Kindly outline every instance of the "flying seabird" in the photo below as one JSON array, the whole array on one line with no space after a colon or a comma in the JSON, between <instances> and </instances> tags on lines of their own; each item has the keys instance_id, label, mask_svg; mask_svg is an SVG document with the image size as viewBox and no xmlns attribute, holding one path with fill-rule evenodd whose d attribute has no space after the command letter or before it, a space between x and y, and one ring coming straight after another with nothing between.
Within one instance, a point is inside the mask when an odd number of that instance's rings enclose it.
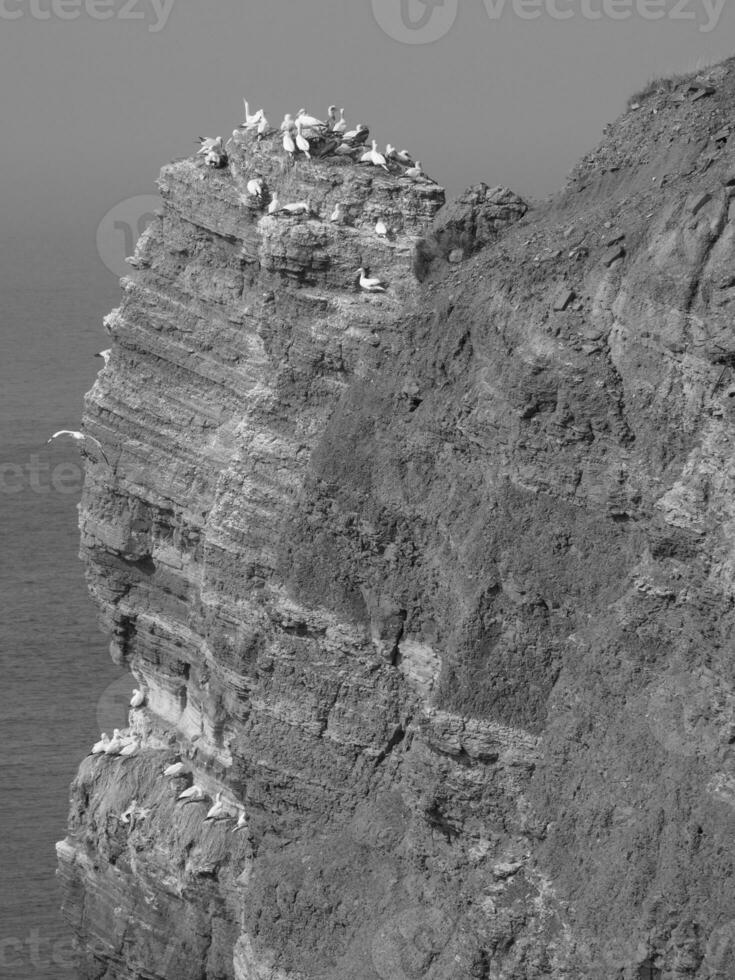
<instances>
[{"instance_id":1,"label":"flying seabird","mask_svg":"<svg viewBox=\"0 0 735 980\"><path fill-rule=\"evenodd\" d=\"M357 270L359 277L359 284L362 289L368 292L385 292L386 286L379 278L367 276L367 270L363 267Z\"/></svg>"},{"instance_id":2,"label":"flying seabird","mask_svg":"<svg viewBox=\"0 0 735 980\"><path fill-rule=\"evenodd\" d=\"M300 119L297 119L296 124L296 146L310 159L310 143L303 135L302 131L303 125Z\"/></svg>"},{"instance_id":3,"label":"flying seabird","mask_svg":"<svg viewBox=\"0 0 735 980\"><path fill-rule=\"evenodd\" d=\"M182 792L177 798L178 801L183 801L184 803L195 802L200 802L209 798L200 785L195 783L190 787Z\"/></svg>"},{"instance_id":4,"label":"flying seabird","mask_svg":"<svg viewBox=\"0 0 735 980\"><path fill-rule=\"evenodd\" d=\"M177 777L185 774L188 770L183 762L177 762L170 765L163 770L163 775L167 777Z\"/></svg>"},{"instance_id":5,"label":"flying seabird","mask_svg":"<svg viewBox=\"0 0 735 980\"><path fill-rule=\"evenodd\" d=\"M111 349L107 349L95 354L94 356L103 359L105 368L109 364L111 353Z\"/></svg>"},{"instance_id":6,"label":"flying seabird","mask_svg":"<svg viewBox=\"0 0 735 980\"><path fill-rule=\"evenodd\" d=\"M57 438L64 436L69 436L77 442L81 446L87 441L93 442L98 448L107 465L110 466L109 461L100 443L95 437L78 431L66 430L60 430L55 433L47 440L46 445L47 445Z\"/></svg>"},{"instance_id":7,"label":"flying seabird","mask_svg":"<svg viewBox=\"0 0 735 980\"><path fill-rule=\"evenodd\" d=\"M372 140L372 149L364 153L361 158L361 162L368 162L376 166L381 167L389 173L385 156L377 150L377 140Z\"/></svg>"},{"instance_id":8,"label":"flying seabird","mask_svg":"<svg viewBox=\"0 0 735 980\"><path fill-rule=\"evenodd\" d=\"M99 740L93 745L91 750L91 754L103 754L110 740L108 735L103 732Z\"/></svg>"},{"instance_id":9,"label":"flying seabird","mask_svg":"<svg viewBox=\"0 0 735 980\"><path fill-rule=\"evenodd\" d=\"M144 691L139 689L133 689L132 696L130 702L130 707L135 708L139 708L144 705L146 698Z\"/></svg>"}]
</instances>

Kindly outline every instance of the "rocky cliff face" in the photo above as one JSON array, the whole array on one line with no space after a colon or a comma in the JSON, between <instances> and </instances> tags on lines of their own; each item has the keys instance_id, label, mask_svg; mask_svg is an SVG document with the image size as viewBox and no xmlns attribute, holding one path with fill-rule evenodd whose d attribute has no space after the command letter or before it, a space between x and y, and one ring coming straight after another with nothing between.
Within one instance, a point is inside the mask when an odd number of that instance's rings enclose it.
<instances>
[{"instance_id":1,"label":"rocky cliff face","mask_svg":"<svg viewBox=\"0 0 735 980\"><path fill-rule=\"evenodd\" d=\"M84 948L82 976L107 980L420 980L728 977L735 942L732 838L735 831L735 673L731 638L735 573L735 336L731 319L735 294L735 69L728 64L695 81L656 89L613 125L556 198L529 211L511 192L477 187L444 209L441 188L328 157L285 166L279 140L234 136L222 171L188 159L162 170L163 210L140 241L121 307L108 317L113 356L87 399L85 425L104 445L112 466L90 460L81 509L82 553L115 660L128 664L147 693L146 705L130 714L143 746L131 759L88 757L73 784L69 833L58 849L68 916ZM257 175L284 202L309 198L312 216L270 215L244 188ZM203 819L216 794L242 808L244 827ZM354 271L362 265L390 282L385 294L359 292ZM192 779L211 797L205 804L175 802ZM180 757L192 775L171 780L161 770ZM378 217L393 230L389 239L374 234Z\"/></svg>"}]
</instances>

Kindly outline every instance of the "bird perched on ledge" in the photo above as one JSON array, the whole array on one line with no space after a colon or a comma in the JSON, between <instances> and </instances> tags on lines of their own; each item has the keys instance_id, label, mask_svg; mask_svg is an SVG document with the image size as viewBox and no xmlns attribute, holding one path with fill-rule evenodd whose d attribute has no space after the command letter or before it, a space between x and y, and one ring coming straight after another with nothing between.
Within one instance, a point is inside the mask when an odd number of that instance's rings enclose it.
<instances>
[{"instance_id":1,"label":"bird perched on ledge","mask_svg":"<svg viewBox=\"0 0 735 980\"><path fill-rule=\"evenodd\" d=\"M134 688L130 702L130 707L136 709L141 707L145 704L146 698L144 691Z\"/></svg>"},{"instance_id":2,"label":"bird perched on ledge","mask_svg":"<svg viewBox=\"0 0 735 980\"><path fill-rule=\"evenodd\" d=\"M359 284L362 289L368 292L386 292L386 285L383 281L376 277L368 277L366 268L362 267L356 271L359 275Z\"/></svg>"},{"instance_id":3,"label":"bird perched on ledge","mask_svg":"<svg viewBox=\"0 0 735 980\"><path fill-rule=\"evenodd\" d=\"M177 801L180 801L184 803L199 802L203 802L209 798L200 785L195 783L190 787L182 792L177 798Z\"/></svg>"}]
</instances>

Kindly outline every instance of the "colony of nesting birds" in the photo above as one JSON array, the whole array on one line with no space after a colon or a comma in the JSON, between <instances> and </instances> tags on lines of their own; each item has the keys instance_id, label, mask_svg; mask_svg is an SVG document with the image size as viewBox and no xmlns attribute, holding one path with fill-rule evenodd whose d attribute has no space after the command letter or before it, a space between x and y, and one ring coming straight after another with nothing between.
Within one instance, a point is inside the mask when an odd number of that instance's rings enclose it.
<instances>
[{"instance_id":1,"label":"colony of nesting birds","mask_svg":"<svg viewBox=\"0 0 735 980\"><path fill-rule=\"evenodd\" d=\"M420 161L414 159L406 149L398 150L388 142L384 153L379 151L377 141L371 140L371 149L365 150L371 133L367 125L359 122L354 129L349 129L341 107L338 117L336 105L329 106L327 120L321 120L311 115L302 107L295 116L286 112L278 132L271 127L262 108L251 114L248 101L244 100L245 118L238 128L233 131L233 138L243 132L256 132L259 141L281 132L284 151L292 161L301 152L306 158L340 156L360 163L378 167L390 173L413 180L430 180L424 172ZM215 168L227 166L227 156L222 137L199 137L200 148L198 153L204 155L206 164Z\"/></svg>"},{"instance_id":2,"label":"colony of nesting birds","mask_svg":"<svg viewBox=\"0 0 735 980\"><path fill-rule=\"evenodd\" d=\"M302 107L295 116L286 112L278 130L272 129L262 108L251 114L248 101L244 99L245 119L232 134L234 139L244 132L256 133L258 142L280 134L287 164L292 164L299 155L309 160L317 158L338 157L360 165L378 168L396 177L416 182L436 183L424 173L420 160L415 160L406 149L398 150L389 142L384 152L380 152L376 139L371 139L371 149L366 149L370 135L369 127L362 122L350 129L344 115L344 109L331 104L325 121L311 115ZM199 137L198 155L203 155L207 166L217 169L227 167L228 157L222 137ZM267 204L267 214L284 216L309 215L314 213L309 201L282 203L274 192ZM265 204L266 190L262 179L256 177L247 182L247 195L243 195L243 203L252 200ZM365 268L358 269L360 287L367 292L385 292L385 282L370 276ZM384 238L390 237L390 231L381 219L375 225L375 234ZM332 222L342 223L344 216L341 205L337 204L330 218Z\"/></svg>"},{"instance_id":3,"label":"colony of nesting birds","mask_svg":"<svg viewBox=\"0 0 735 980\"><path fill-rule=\"evenodd\" d=\"M100 757L116 757L127 759L138 753L141 748L141 737L115 728L111 739L106 733L102 733L100 740L92 746L90 754ZM192 782L192 773L188 766L179 759L165 768L161 775L173 780L183 780L190 785L177 793L176 801L183 805L195 803L212 803L211 799L201 785ZM212 805L204 818L204 822L234 821L233 832L246 829L245 808L237 801L224 799L223 792L218 792ZM133 799L125 811L119 815L120 822L128 827L146 818L155 807L145 809L140 807L137 800ZM142 709L146 703L146 695L143 690L135 689L129 705L134 709Z\"/></svg>"}]
</instances>

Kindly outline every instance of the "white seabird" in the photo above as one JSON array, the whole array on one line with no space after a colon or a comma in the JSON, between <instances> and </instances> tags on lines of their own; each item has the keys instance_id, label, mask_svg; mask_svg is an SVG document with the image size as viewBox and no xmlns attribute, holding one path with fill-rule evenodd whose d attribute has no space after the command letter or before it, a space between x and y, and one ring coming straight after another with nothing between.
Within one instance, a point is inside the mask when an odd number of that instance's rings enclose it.
<instances>
[{"instance_id":1,"label":"white seabird","mask_svg":"<svg viewBox=\"0 0 735 980\"><path fill-rule=\"evenodd\" d=\"M283 146L285 151L293 158L296 150L296 146L290 130L285 130L283 134Z\"/></svg>"},{"instance_id":2,"label":"white seabird","mask_svg":"<svg viewBox=\"0 0 735 980\"><path fill-rule=\"evenodd\" d=\"M183 762L178 762L170 765L164 769L163 774L166 777L177 777L185 774L188 770Z\"/></svg>"},{"instance_id":3,"label":"white seabird","mask_svg":"<svg viewBox=\"0 0 735 980\"><path fill-rule=\"evenodd\" d=\"M94 356L103 359L105 368L109 365L111 354L111 349L107 349L95 354Z\"/></svg>"},{"instance_id":4,"label":"white seabird","mask_svg":"<svg viewBox=\"0 0 735 980\"><path fill-rule=\"evenodd\" d=\"M104 749L105 755L115 755L119 754L125 743L119 729L115 728L113 732L113 737L108 742Z\"/></svg>"},{"instance_id":5,"label":"white seabird","mask_svg":"<svg viewBox=\"0 0 735 980\"><path fill-rule=\"evenodd\" d=\"M347 129L347 124L344 115L344 108L340 108L340 117L334 124L332 128L333 133L342 134L346 133Z\"/></svg>"},{"instance_id":6,"label":"white seabird","mask_svg":"<svg viewBox=\"0 0 735 980\"><path fill-rule=\"evenodd\" d=\"M137 805L137 799L133 799L128 807L120 816L120 822L127 825L135 818L135 813Z\"/></svg>"},{"instance_id":7,"label":"white seabird","mask_svg":"<svg viewBox=\"0 0 735 980\"><path fill-rule=\"evenodd\" d=\"M359 147L352 146L348 143L344 142L334 149L334 153L337 155L346 155L350 157L354 157L357 152L359 152Z\"/></svg>"},{"instance_id":8,"label":"white seabird","mask_svg":"<svg viewBox=\"0 0 735 980\"><path fill-rule=\"evenodd\" d=\"M303 127L308 129L311 128L326 128L326 123L308 114L304 108L300 108L296 117L296 124L300 121Z\"/></svg>"},{"instance_id":9,"label":"white seabird","mask_svg":"<svg viewBox=\"0 0 735 980\"><path fill-rule=\"evenodd\" d=\"M198 142L201 144L200 148L197 152L197 155L203 154L207 154L211 152L215 152L221 155L224 155L223 141L223 137L219 136L215 138L209 138L197 137Z\"/></svg>"},{"instance_id":10,"label":"white seabird","mask_svg":"<svg viewBox=\"0 0 735 980\"><path fill-rule=\"evenodd\" d=\"M91 754L95 755L104 753L107 746L110 740L109 736L103 732L99 740L91 747Z\"/></svg>"},{"instance_id":11,"label":"white seabird","mask_svg":"<svg viewBox=\"0 0 735 980\"><path fill-rule=\"evenodd\" d=\"M361 162L368 162L374 165L382 168L388 172L386 157L377 150L377 140L372 140L372 149L364 153L361 158Z\"/></svg>"},{"instance_id":12,"label":"white seabird","mask_svg":"<svg viewBox=\"0 0 735 980\"><path fill-rule=\"evenodd\" d=\"M344 133L343 137L343 141L355 145L363 144L367 141L370 132L369 127L362 123L358 123L355 130Z\"/></svg>"},{"instance_id":13,"label":"white seabird","mask_svg":"<svg viewBox=\"0 0 735 980\"><path fill-rule=\"evenodd\" d=\"M263 197L263 181L259 178L254 178L249 180L246 187L248 195L259 198Z\"/></svg>"},{"instance_id":14,"label":"white seabird","mask_svg":"<svg viewBox=\"0 0 735 980\"><path fill-rule=\"evenodd\" d=\"M376 223L375 228L375 232L378 237L382 237L384 238L388 236L388 229L385 223L381 218Z\"/></svg>"},{"instance_id":15,"label":"white seabird","mask_svg":"<svg viewBox=\"0 0 735 980\"><path fill-rule=\"evenodd\" d=\"M144 705L146 698L144 691L139 689L133 689L132 696L130 702L130 707L135 708L139 708Z\"/></svg>"},{"instance_id":16,"label":"white seabird","mask_svg":"<svg viewBox=\"0 0 735 980\"><path fill-rule=\"evenodd\" d=\"M257 127L258 139L260 142L268 131L270 126L270 125L268 120L263 113Z\"/></svg>"},{"instance_id":17,"label":"white seabird","mask_svg":"<svg viewBox=\"0 0 735 980\"><path fill-rule=\"evenodd\" d=\"M245 117L243 125L248 130L256 127L263 116L263 110L259 109L254 115L250 113L248 101L244 98L243 100L245 111Z\"/></svg>"},{"instance_id":18,"label":"white seabird","mask_svg":"<svg viewBox=\"0 0 735 980\"><path fill-rule=\"evenodd\" d=\"M327 128L330 132L334 131L334 128L337 122L337 118L336 114L337 108L335 105L330 105L328 108Z\"/></svg>"},{"instance_id":19,"label":"white seabird","mask_svg":"<svg viewBox=\"0 0 735 980\"><path fill-rule=\"evenodd\" d=\"M193 802L200 802L209 798L200 785L195 783L190 787L182 792L177 798L177 801L183 801L184 803Z\"/></svg>"},{"instance_id":20,"label":"white seabird","mask_svg":"<svg viewBox=\"0 0 735 980\"><path fill-rule=\"evenodd\" d=\"M344 204L341 202L336 203L333 211L330 217L330 222L341 223L344 221L345 217L344 208Z\"/></svg>"},{"instance_id":21,"label":"white seabird","mask_svg":"<svg viewBox=\"0 0 735 980\"><path fill-rule=\"evenodd\" d=\"M136 736L130 741L122 747L119 753L120 757L129 758L137 753L141 746L141 742L140 738Z\"/></svg>"},{"instance_id":22,"label":"white seabird","mask_svg":"<svg viewBox=\"0 0 735 980\"><path fill-rule=\"evenodd\" d=\"M235 804L239 814L236 826L231 829L233 833L243 829L247 829L246 813L245 808L240 804Z\"/></svg>"},{"instance_id":23,"label":"white seabird","mask_svg":"<svg viewBox=\"0 0 735 980\"><path fill-rule=\"evenodd\" d=\"M54 440L62 436L69 436L81 446L88 441L93 442L98 448L105 461L109 466L109 461L99 441L95 437L78 431L68 430L60 430L55 433L46 441L46 446Z\"/></svg>"},{"instance_id":24,"label":"white seabird","mask_svg":"<svg viewBox=\"0 0 735 980\"><path fill-rule=\"evenodd\" d=\"M411 155L407 150L403 149L396 152L395 158L399 162L405 166L413 166L413 159Z\"/></svg>"},{"instance_id":25,"label":"white seabird","mask_svg":"<svg viewBox=\"0 0 735 980\"><path fill-rule=\"evenodd\" d=\"M356 271L359 273L359 284L362 289L368 292L386 292L386 286L383 281L376 277L368 277L366 269L362 267Z\"/></svg>"},{"instance_id":26,"label":"white seabird","mask_svg":"<svg viewBox=\"0 0 735 980\"><path fill-rule=\"evenodd\" d=\"M296 124L296 146L309 158L311 157L310 150L310 144L307 138L303 136L302 130L303 125L300 119L297 119Z\"/></svg>"},{"instance_id":27,"label":"white seabird","mask_svg":"<svg viewBox=\"0 0 735 980\"><path fill-rule=\"evenodd\" d=\"M311 208L308 201L300 201L287 204L281 206L280 211L290 215L305 214L311 214Z\"/></svg>"},{"instance_id":28,"label":"white seabird","mask_svg":"<svg viewBox=\"0 0 735 980\"><path fill-rule=\"evenodd\" d=\"M276 214L281 208L280 202L278 198L277 193L274 193L270 202L268 206L267 213L270 215Z\"/></svg>"},{"instance_id":29,"label":"white seabird","mask_svg":"<svg viewBox=\"0 0 735 980\"><path fill-rule=\"evenodd\" d=\"M410 167L401 176L408 177L413 180L417 180L426 176L423 171L421 161L417 160L414 166Z\"/></svg>"},{"instance_id":30,"label":"white seabird","mask_svg":"<svg viewBox=\"0 0 735 980\"><path fill-rule=\"evenodd\" d=\"M290 113L286 113L282 122L279 129L283 132L291 131L295 129L295 123L293 117Z\"/></svg>"},{"instance_id":31,"label":"white seabird","mask_svg":"<svg viewBox=\"0 0 735 980\"><path fill-rule=\"evenodd\" d=\"M205 821L223 819L231 816L225 804L222 800L222 792L217 792L214 805L209 810L204 819Z\"/></svg>"}]
</instances>

